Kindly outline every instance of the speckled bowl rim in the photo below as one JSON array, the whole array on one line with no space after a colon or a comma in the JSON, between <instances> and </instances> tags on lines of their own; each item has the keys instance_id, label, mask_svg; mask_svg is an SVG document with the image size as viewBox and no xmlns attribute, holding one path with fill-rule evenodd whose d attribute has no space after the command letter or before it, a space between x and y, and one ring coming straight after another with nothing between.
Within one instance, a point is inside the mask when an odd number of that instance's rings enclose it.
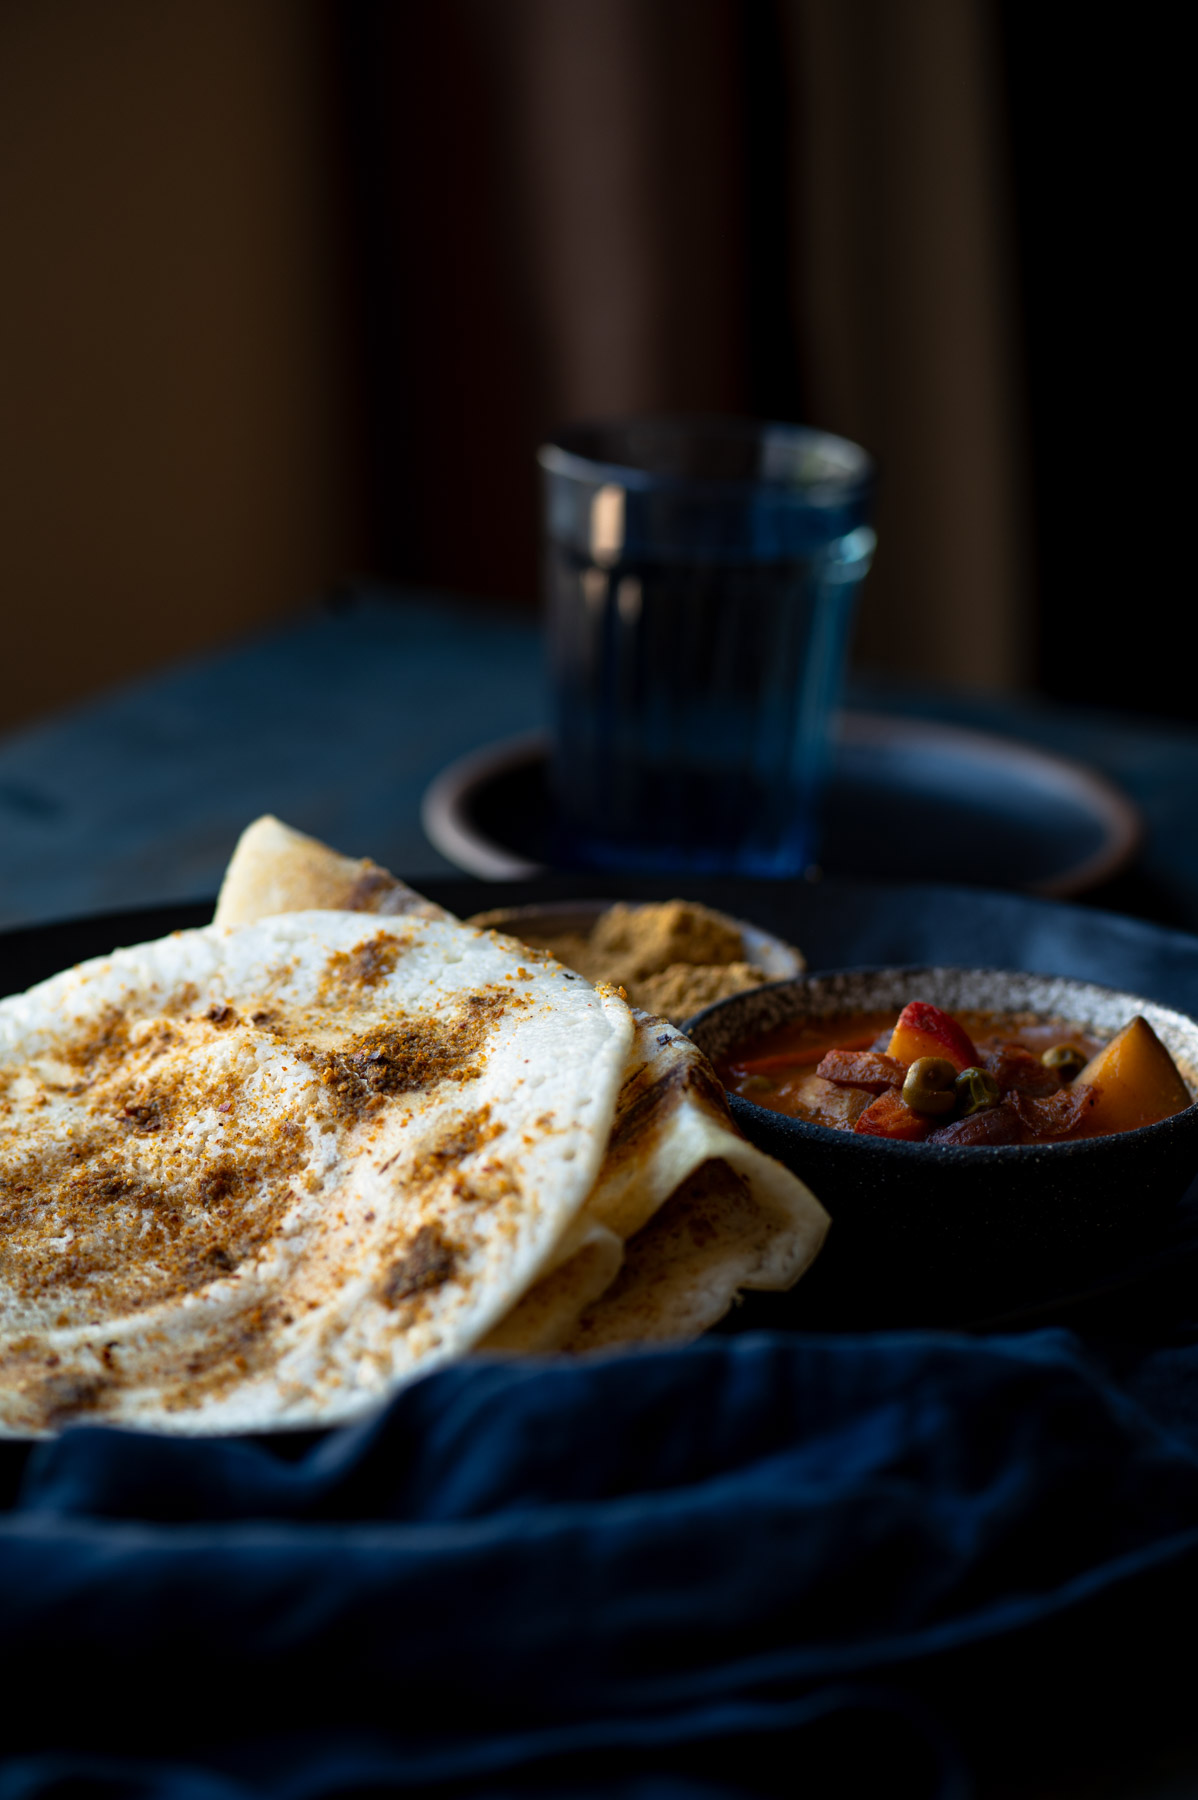
<instances>
[{"instance_id":1,"label":"speckled bowl rim","mask_svg":"<svg viewBox=\"0 0 1198 1800\"><path fill-rule=\"evenodd\" d=\"M1138 1013L1144 1016L1173 1056L1193 1098L1190 1107L1166 1119L1123 1133L1072 1141L999 1146L954 1146L886 1140L825 1127L767 1108L730 1091L738 1113L765 1129L790 1131L796 1139L841 1145L846 1155L882 1147L888 1155L977 1166L978 1160L1016 1163L1047 1154L1059 1159L1100 1155L1113 1136L1122 1144L1163 1142L1181 1129L1198 1129L1198 1019L1128 992L1073 978L1006 970L923 965L889 965L808 973L751 989L715 1002L687 1020L682 1028L714 1063L753 1032L771 1030L804 1014L820 1016L870 1007L900 1006L918 998L952 1011L955 1007L1011 1011L1030 1010L1112 1035ZM735 1028L730 1021L761 1007L775 1015L763 1025ZM787 1004L800 996L812 996L824 1003L816 1007Z\"/></svg>"}]
</instances>

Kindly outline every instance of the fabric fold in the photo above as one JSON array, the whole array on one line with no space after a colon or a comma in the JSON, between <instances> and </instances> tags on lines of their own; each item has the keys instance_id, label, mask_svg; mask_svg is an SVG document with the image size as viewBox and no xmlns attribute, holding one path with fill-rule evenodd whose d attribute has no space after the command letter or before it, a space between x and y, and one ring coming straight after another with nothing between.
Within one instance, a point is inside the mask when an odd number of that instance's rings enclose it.
<instances>
[{"instance_id":1,"label":"fabric fold","mask_svg":"<svg viewBox=\"0 0 1198 1800\"><path fill-rule=\"evenodd\" d=\"M1005 1708L1011 1744L1043 1710L1047 1680L1059 1722L1122 1683L1130 1695L1160 1676L1164 1637L1145 1642L1146 1622L1165 1605L1180 1620L1198 1592L1198 1455L1113 1385L1069 1333L1047 1332L1009 1340L916 1334L833 1339L753 1335L706 1340L686 1349L562 1360L476 1362L443 1369L401 1392L381 1415L309 1443L194 1442L79 1426L33 1450L17 1507L0 1520L0 1586L7 1622L2 1672L19 1750L182 1758L190 1769L228 1768L256 1742L265 1761L251 1793L338 1792L282 1785L280 1746L306 1732L329 1769L373 1728L393 1786L464 1780L462 1756L497 1782L518 1736L527 1762L560 1754L579 1779L598 1745L635 1773L635 1720L654 1741L731 1742L721 1709L802 1703L834 1684L869 1682L946 1722L993 1729ZM38 1740L35 1701L51 1664L72 1703L53 1740ZM255 1698L266 1668L286 1716L266 1715Z\"/></svg>"}]
</instances>

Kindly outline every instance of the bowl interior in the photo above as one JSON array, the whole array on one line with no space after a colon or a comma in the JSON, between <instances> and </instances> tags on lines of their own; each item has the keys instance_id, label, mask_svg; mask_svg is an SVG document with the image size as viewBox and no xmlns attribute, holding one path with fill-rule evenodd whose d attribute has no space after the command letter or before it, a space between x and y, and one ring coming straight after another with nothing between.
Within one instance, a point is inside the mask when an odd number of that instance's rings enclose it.
<instances>
[{"instance_id":1,"label":"bowl interior","mask_svg":"<svg viewBox=\"0 0 1198 1800\"><path fill-rule=\"evenodd\" d=\"M912 999L924 999L951 1013L958 1010L1027 1012L1088 1027L1095 1035L1109 1040L1138 1013L1144 1017L1170 1052L1193 1096L1198 1097L1198 1020L1141 997L1074 979L997 970L971 970L946 967L900 967L807 975L737 995L712 1005L687 1023L687 1032L713 1062L722 1060L746 1040L801 1018L821 1018L861 1010L899 1009Z\"/></svg>"}]
</instances>

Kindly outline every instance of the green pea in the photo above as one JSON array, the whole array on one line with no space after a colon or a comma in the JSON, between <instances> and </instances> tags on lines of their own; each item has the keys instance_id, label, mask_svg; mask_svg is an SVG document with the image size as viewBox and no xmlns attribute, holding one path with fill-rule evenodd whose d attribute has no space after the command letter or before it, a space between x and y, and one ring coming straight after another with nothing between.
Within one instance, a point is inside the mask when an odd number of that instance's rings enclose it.
<instances>
[{"instance_id":1,"label":"green pea","mask_svg":"<svg viewBox=\"0 0 1198 1800\"><path fill-rule=\"evenodd\" d=\"M902 1099L912 1110L933 1116L945 1115L953 1110L956 1102L954 1083L956 1072L954 1065L946 1059L934 1057L920 1057L909 1066L902 1088Z\"/></svg>"},{"instance_id":2,"label":"green pea","mask_svg":"<svg viewBox=\"0 0 1198 1800\"><path fill-rule=\"evenodd\" d=\"M1043 1052L1041 1059L1044 1065L1056 1072L1062 1081L1069 1082L1075 1079L1085 1065L1087 1060L1084 1052L1075 1044L1065 1042L1053 1046Z\"/></svg>"},{"instance_id":3,"label":"green pea","mask_svg":"<svg viewBox=\"0 0 1198 1800\"><path fill-rule=\"evenodd\" d=\"M973 1065L956 1076L955 1087L962 1114L968 1116L990 1108L998 1102L1000 1095L999 1083L990 1072Z\"/></svg>"},{"instance_id":4,"label":"green pea","mask_svg":"<svg viewBox=\"0 0 1198 1800\"><path fill-rule=\"evenodd\" d=\"M741 1093L746 1096L756 1094L775 1093L777 1084L760 1074L751 1074L742 1082Z\"/></svg>"}]
</instances>

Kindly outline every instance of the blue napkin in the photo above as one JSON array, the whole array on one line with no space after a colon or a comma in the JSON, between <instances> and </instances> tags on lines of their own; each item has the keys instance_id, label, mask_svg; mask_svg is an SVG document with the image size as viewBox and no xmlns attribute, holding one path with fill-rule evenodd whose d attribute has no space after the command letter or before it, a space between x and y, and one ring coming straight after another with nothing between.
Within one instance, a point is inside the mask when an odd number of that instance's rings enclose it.
<instances>
[{"instance_id":1,"label":"blue napkin","mask_svg":"<svg viewBox=\"0 0 1198 1800\"><path fill-rule=\"evenodd\" d=\"M373 1420L314 1441L192 1442L82 1426L32 1450L0 1529L4 1732L0 1795L311 1796L355 1792L619 1794L657 1800L777 1793L967 1796L975 1771L1090 1748L1117 1755L1126 1726L1172 1693L1167 1628L1189 1618L1198 1587L1198 1347L1088 1351L1067 1331L994 1339L913 1333L835 1339L760 1334L570 1363L471 1361L424 1378Z\"/></svg>"}]
</instances>

